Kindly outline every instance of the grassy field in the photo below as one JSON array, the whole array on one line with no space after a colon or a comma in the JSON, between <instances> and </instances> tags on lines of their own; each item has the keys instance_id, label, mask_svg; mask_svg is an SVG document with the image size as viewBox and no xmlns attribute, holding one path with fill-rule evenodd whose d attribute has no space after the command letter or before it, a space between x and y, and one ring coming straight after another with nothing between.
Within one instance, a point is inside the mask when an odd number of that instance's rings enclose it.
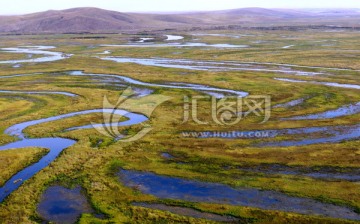
<instances>
[{"instance_id":1,"label":"grassy field","mask_svg":"<svg viewBox=\"0 0 360 224\"><path fill-rule=\"evenodd\" d=\"M202 94L195 91L154 87L155 92L173 98L157 107L147 124L151 124L153 130L143 138L134 142L116 142L93 129L63 132L64 129L102 121L102 114L85 115L30 127L24 131L31 137L50 137L55 136L79 140L75 145L67 149L49 166L37 174L9 196L0 206L0 223L37 223L40 219L36 207L45 189L55 183L73 186L81 184L96 211L105 215L105 219L100 219L91 214L84 214L78 222L83 223L206 223L206 221L154 210L131 206L131 202L156 202L193 208L202 211L234 216L251 223L351 223L351 221L303 215L245 207L158 199L150 195L145 195L120 183L115 173L121 168L155 172L159 174L227 184L234 187L246 187L283 192L289 195L310 198L329 203L348 206L360 211L360 184L347 181L329 181L294 175L268 175L240 171L236 167L244 165L270 164L299 165L312 168L318 166L360 168L360 140L336 143L293 147L253 147L260 139L207 139L185 138L180 134L184 131L210 131L259 130L358 124L359 114L332 119L293 121L280 121L281 118L322 112L360 101L359 90L332 87L306 83L290 83L273 80L277 77L354 84L360 85L359 71L328 71L328 75L311 77L244 71L198 71L127 64L104 61L94 57L105 50L111 50L111 56L136 57L143 58L156 57L222 61L261 62L283 63L310 66L360 69L359 55L360 51L359 33L353 32L329 33L322 31L291 32L287 31L247 31L248 35L237 38L213 36L195 36L190 33L184 33L185 41L216 44L223 43L249 45L249 48L237 49L152 47L102 47L98 44L124 44L136 35L105 35L106 39L74 39L75 35L39 36L0 36L1 47L14 47L22 45L56 45L55 51L75 54L71 58L49 63L27 63L16 69L9 64L0 64L0 76L41 73L31 76L0 79L1 90L64 91L80 95L74 98L57 95L0 94L0 145L16 140L4 133L5 128L18 123L77 111L102 108L104 95L114 104L122 92L109 85L98 84L87 77L66 75L67 71L78 70L93 73L122 75L146 82L160 83L181 82L200 84L248 92L253 95L271 95L273 105L304 97L311 96L304 104L288 109L273 109L270 121L260 125L257 117L249 116L235 126L220 126L213 122L203 126L193 122L183 123L183 95L194 96ZM14 174L44 154L42 149L20 149L0 153L2 171L0 185ZM211 114L207 113L209 109L209 99L199 103L199 119L211 121ZM27 55L1 54L0 60L21 59ZM164 151L176 156L177 160L166 160L160 155ZM130 133L141 126L119 128L122 133ZM277 140L297 138L295 136L277 137ZM244 35L234 31L229 34ZM285 50L281 47L295 45Z\"/></svg>"},{"instance_id":2,"label":"grassy field","mask_svg":"<svg viewBox=\"0 0 360 224\"><path fill-rule=\"evenodd\" d=\"M0 162L1 160L1 169L2 171L0 175L0 186L1 186L15 173L16 173L34 162L37 162L39 158L41 158L48 151L45 149L32 148L29 148L25 149L15 150L5 151L1 151L0 153L1 157Z\"/></svg>"}]
</instances>

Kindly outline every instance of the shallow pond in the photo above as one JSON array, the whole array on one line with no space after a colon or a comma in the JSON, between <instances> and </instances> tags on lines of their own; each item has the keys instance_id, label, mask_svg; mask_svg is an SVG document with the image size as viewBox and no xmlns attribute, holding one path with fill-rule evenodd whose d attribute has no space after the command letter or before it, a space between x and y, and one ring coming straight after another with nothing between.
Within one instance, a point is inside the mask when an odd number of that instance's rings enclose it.
<instances>
[{"instance_id":1,"label":"shallow pond","mask_svg":"<svg viewBox=\"0 0 360 224\"><path fill-rule=\"evenodd\" d=\"M161 156L166 159L174 159L175 157L169 153L165 152L164 152L160 154L162 155Z\"/></svg>"},{"instance_id":2,"label":"shallow pond","mask_svg":"<svg viewBox=\"0 0 360 224\"><path fill-rule=\"evenodd\" d=\"M37 211L41 218L45 220L53 223L62 224L71 224L75 223L79 219L82 214L87 213L95 213L87 199L82 193L82 188L78 187L71 189L66 188L61 186L50 186L43 194L41 200L37 208Z\"/></svg>"}]
</instances>

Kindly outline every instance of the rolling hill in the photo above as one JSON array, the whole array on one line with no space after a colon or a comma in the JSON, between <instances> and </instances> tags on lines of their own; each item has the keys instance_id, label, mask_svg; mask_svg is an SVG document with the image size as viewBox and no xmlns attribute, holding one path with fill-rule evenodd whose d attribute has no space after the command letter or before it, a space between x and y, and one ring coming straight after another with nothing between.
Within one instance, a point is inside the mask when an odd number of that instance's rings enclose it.
<instances>
[{"instance_id":1,"label":"rolling hill","mask_svg":"<svg viewBox=\"0 0 360 224\"><path fill-rule=\"evenodd\" d=\"M79 33L88 32L95 33L150 29L182 29L194 27L234 25L247 26L265 26L279 24L333 24L334 21L340 24L347 24L350 17L354 24L359 24L360 11L354 9L344 10L297 10L250 8L208 12L201 12L166 14L156 14L124 13L94 8L72 8L74 9L61 10L57 11L53 10L49 11L17 16L0 16L0 33L17 33L21 34L34 33Z\"/></svg>"}]
</instances>

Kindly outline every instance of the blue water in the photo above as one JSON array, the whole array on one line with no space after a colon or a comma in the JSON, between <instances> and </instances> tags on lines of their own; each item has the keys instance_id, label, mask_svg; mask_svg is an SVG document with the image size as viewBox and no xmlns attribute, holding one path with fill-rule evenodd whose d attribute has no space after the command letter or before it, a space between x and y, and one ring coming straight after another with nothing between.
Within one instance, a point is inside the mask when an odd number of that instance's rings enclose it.
<instances>
[{"instance_id":1,"label":"blue water","mask_svg":"<svg viewBox=\"0 0 360 224\"><path fill-rule=\"evenodd\" d=\"M185 207L173 206L171 206L163 204L159 204L139 203L132 203L132 205L147 208L159 210L163 211L167 211L172 213L195 218L202 219L212 220L217 222L228 223L243 223L237 219L233 217L228 216L224 216L215 214L197 211L197 210Z\"/></svg>"},{"instance_id":2,"label":"blue water","mask_svg":"<svg viewBox=\"0 0 360 224\"><path fill-rule=\"evenodd\" d=\"M73 189L70 189L59 186L50 186L44 193L38 206L37 211L41 217L47 221L60 224L71 224L75 223L80 217L83 213L94 213L94 211L84 195L81 192L81 188L77 187Z\"/></svg>"},{"instance_id":3,"label":"blue water","mask_svg":"<svg viewBox=\"0 0 360 224\"><path fill-rule=\"evenodd\" d=\"M35 73L31 74L18 74L12 75L0 76L0 79L13 78L19 77L32 76L42 74L40 73Z\"/></svg>"},{"instance_id":4,"label":"blue water","mask_svg":"<svg viewBox=\"0 0 360 224\"><path fill-rule=\"evenodd\" d=\"M314 167L316 168L297 166L289 166L278 164L261 164L259 165L252 166L246 167L239 167L240 170L243 171L259 173L277 175L275 174L290 175L295 175L311 177L317 179L332 180L330 181L337 180L345 180L355 182L360 182L360 168L347 168L325 167Z\"/></svg>"},{"instance_id":5,"label":"blue water","mask_svg":"<svg viewBox=\"0 0 360 224\"><path fill-rule=\"evenodd\" d=\"M37 173L49 165L52 161L56 159L63 150L75 144L77 142L69 139L59 138L43 138L41 139L24 139L24 140L8 144L0 147L0 151L5 150L15 150L18 148L33 147L37 147L50 149L50 152L42 158L36 163L26 168L19 172L6 182L0 189L0 203L9 195L23 184L23 182L31 178Z\"/></svg>"},{"instance_id":6,"label":"blue water","mask_svg":"<svg viewBox=\"0 0 360 224\"><path fill-rule=\"evenodd\" d=\"M174 159L175 157L169 153L165 152L164 152L160 154L162 155L161 156L166 159Z\"/></svg>"},{"instance_id":7,"label":"blue water","mask_svg":"<svg viewBox=\"0 0 360 224\"><path fill-rule=\"evenodd\" d=\"M146 66L154 66L168 68L175 68L192 70L205 71L250 71L261 72L280 73L296 75L307 76L319 75L324 73L315 72L301 71L294 70L287 68L280 68L276 66L265 66L236 62L231 62L223 61L225 62L209 61L205 61L182 59L153 58L136 58L114 57L103 57L99 59L114 61L120 63L134 63Z\"/></svg>"},{"instance_id":8,"label":"blue water","mask_svg":"<svg viewBox=\"0 0 360 224\"><path fill-rule=\"evenodd\" d=\"M19 124L14 125L5 130L5 133L19 138L19 141L0 146L0 151L5 150L16 150L17 148L32 147L37 147L49 149L51 151L36 163L24 169L16 174L0 188L0 203L10 194L21 186L23 182L29 179L56 159L63 150L74 145L76 141L64 138L49 138L27 139L23 131L28 127L40 124L63 119L80 115L96 113L111 113L127 117L128 120L114 124L117 126L129 126L141 123L149 119L146 116L122 110L104 109L93 109L95 110L90 110L71 113L37 120L24 122ZM90 125L78 127L75 129L88 129L94 127Z\"/></svg>"},{"instance_id":9,"label":"blue water","mask_svg":"<svg viewBox=\"0 0 360 224\"><path fill-rule=\"evenodd\" d=\"M261 147L282 147L299 146L317 144L336 143L344 141L359 139L360 137L360 124L355 125L343 126L329 126L313 128L307 128L287 129L278 131L277 136L290 135L295 135L308 134L307 136L297 140L273 141L265 142L255 145ZM322 138L317 135L310 135L316 133L322 135ZM318 136L314 138L313 136Z\"/></svg>"},{"instance_id":10,"label":"blue water","mask_svg":"<svg viewBox=\"0 0 360 224\"><path fill-rule=\"evenodd\" d=\"M326 119L330 119L339 117L352 115L360 113L360 102L357 103L344 106L343 106L337 109L324 112L315 114L311 114L302 116L297 116L288 118L284 118L281 120L311 120Z\"/></svg>"},{"instance_id":11,"label":"blue water","mask_svg":"<svg viewBox=\"0 0 360 224\"><path fill-rule=\"evenodd\" d=\"M44 55L48 55L45 57L35 58L31 58L20 60L16 60L0 61L0 64L9 64L30 63L35 63L50 62L65 59L70 57L72 55L64 55L64 54L60 52L56 52L48 51L47 50L56 48L53 46L21 46L23 47L13 48L4 48L0 49L2 52L13 53L29 54Z\"/></svg>"},{"instance_id":12,"label":"blue water","mask_svg":"<svg viewBox=\"0 0 360 224\"><path fill-rule=\"evenodd\" d=\"M67 92L59 91L26 91L8 90L0 90L0 93L13 94L25 94L40 95L53 94L58 95L62 95L71 97L75 97L79 95L76 94Z\"/></svg>"},{"instance_id":13,"label":"blue water","mask_svg":"<svg viewBox=\"0 0 360 224\"><path fill-rule=\"evenodd\" d=\"M119 175L120 180L125 186L138 189L143 193L153 195L161 199L172 199L185 201L235 205L240 206L245 206L254 207L267 210L275 210L310 215L317 215L329 217L353 220L360 220L360 215L349 208L320 202L312 199L304 198L292 197L282 193L270 191L266 191L248 188L234 188L223 184L202 182L167 176L163 176L153 173L128 170L120 170Z\"/></svg>"},{"instance_id":14,"label":"blue water","mask_svg":"<svg viewBox=\"0 0 360 224\"><path fill-rule=\"evenodd\" d=\"M309 83L313 84L329 86L334 87L344 88L353 89L359 89L360 91L360 85L354 84L345 84L329 82L325 82L311 81L299 80L295 79L279 78L274 78L275 80L288 82L297 83Z\"/></svg>"},{"instance_id":15,"label":"blue water","mask_svg":"<svg viewBox=\"0 0 360 224\"><path fill-rule=\"evenodd\" d=\"M278 104L273 107L274 108L288 108L296 106L301 104L305 102L304 101L307 99L305 98L301 98L299 99L293 100L282 104Z\"/></svg>"},{"instance_id":16,"label":"blue water","mask_svg":"<svg viewBox=\"0 0 360 224\"><path fill-rule=\"evenodd\" d=\"M117 75L103 74L88 74L81 71L73 71L69 73L70 75L79 76L92 76L105 77L109 77L113 78L117 80L121 80L126 83L128 84L132 84L141 86L152 87L159 87L177 89L189 89L197 91L202 91L217 92L234 95L241 97L245 97L249 94L246 92L220 88L205 86L206 85L195 84L197 85L192 84L188 84L180 83L179 84L173 83L168 85L164 84L159 84L144 82L137 80L124 76Z\"/></svg>"},{"instance_id":17,"label":"blue water","mask_svg":"<svg viewBox=\"0 0 360 224\"><path fill-rule=\"evenodd\" d=\"M206 138L243 139L260 139L258 138L254 138L254 133L260 133L265 135L261 138L267 140L262 142L254 144L253 146L260 147L279 147L300 146L316 144L335 143L351 140L360 139L360 124L355 125L326 126L318 127L301 128L285 129L280 129L276 130L272 129L268 130L236 131L225 132L222 134L215 134L211 131L206 131L201 134L198 138ZM270 140L276 137L289 136L292 135L306 135L306 137L301 136L300 139L279 141L275 140ZM240 135L235 134L240 132Z\"/></svg>"},{"instance_id":18,"label":"blue water","mask_svg":"<svg viewBox=\"0 0 360 224\"><path fill-rule=\"evenodd\" d=\"M359 220L358 214L352 212L350 209L332 205L323 204L314 200L290 197L279 193L266 191L259 191L255 189L235 189L225 185L192 181L175 178L156 176L155 174L130 171L122 171L123 179L126 172L136 172L127 174L129 177L127 186L139 187L144 193L153 194L158 197L194 201L201 201L213 203L224 203L262 208L295 212L303 214L318 214L333 217L345 218ZM47 166L65 149L77 142L67 139L57 138L27 139L22 131L28 127L34 125L84 114L105 112L101 109L95 110L84 111L26 122L12 126L6 130L8 134L19 137L20 141L1 146L0 150L9 150L12 148L35 147L47 148L51 151L37 163L30 166L18 173L8 181L5 184L0 190L0 200L1 202L25 181ZM298 135L307 134L310 136L305 139L286 141L271 141L259 144L258 146L272 146L277 147L339 142L346 140L356 139L360 137L360 124L355 125L341 126L329 126L309 128L303 128L276 130L269 130L271 138L286 135ZM136 80L126 77L113 75L87 74L80 72L72 72L72 75L104 76L122 80L127 83L146 86L158 86L170 88L178 88L178 87L197 90L203 88L208 91L222 91L229 94L229 90L217 89L215 90L205 86L189 84L177 84L166 85L147 83ZM130 125L140 123L147 120L146 116L119 111L119 115L126 116L130 119L119 123L118 126ZM308 173L308 176L323 178L326 173ZM68 130L75 130L89 128L94 126L87 125L85 126L71 128ZM314 133L322 133L327 134L323 137L310 137ZM146 183L142 182L141 178L145 179ZM340 179L345 177L339 174Z\"/></svg>"},{"instance_id":19,"label":"blue water","mask_svg":"<svg viewBox=\"0 0 360 224\"><path fill-rule=\"evenodd\" d=\"M242 45L224 44L217 44L197 43L188 42L184 43L170 43L162 44L148 43L144 42L146 43L128 44L119 45L113 44L104 44L99 46L108 47L182 47L200 47L219 48L247 48L250 46L246 45Z\"/></svg>"}]
</instances>

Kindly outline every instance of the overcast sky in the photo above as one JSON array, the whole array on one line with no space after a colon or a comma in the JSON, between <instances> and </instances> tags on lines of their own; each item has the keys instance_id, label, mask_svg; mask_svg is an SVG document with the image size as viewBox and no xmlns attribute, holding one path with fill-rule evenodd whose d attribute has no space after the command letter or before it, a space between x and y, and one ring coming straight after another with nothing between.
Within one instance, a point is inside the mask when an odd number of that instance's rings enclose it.
<instances>
[{"instance_id":1,"label":"overcast sky","mask_svg":"<svg viewBox=\"0 0 360 224\"><path fill-rule=\"evenodd\" d=\"M157 12L172 11L170 12L181 11L216 10L249 7L280 8L360 8L360 0L286 0L213 0L95 0L14 0L4 0L0 0L0 14L5 15L18 14L22 14L34 12L44 11L52 9L64 9L78 7L95 7L124 12L147 12L145 11Z\"/></svg>"}]
</instances>

